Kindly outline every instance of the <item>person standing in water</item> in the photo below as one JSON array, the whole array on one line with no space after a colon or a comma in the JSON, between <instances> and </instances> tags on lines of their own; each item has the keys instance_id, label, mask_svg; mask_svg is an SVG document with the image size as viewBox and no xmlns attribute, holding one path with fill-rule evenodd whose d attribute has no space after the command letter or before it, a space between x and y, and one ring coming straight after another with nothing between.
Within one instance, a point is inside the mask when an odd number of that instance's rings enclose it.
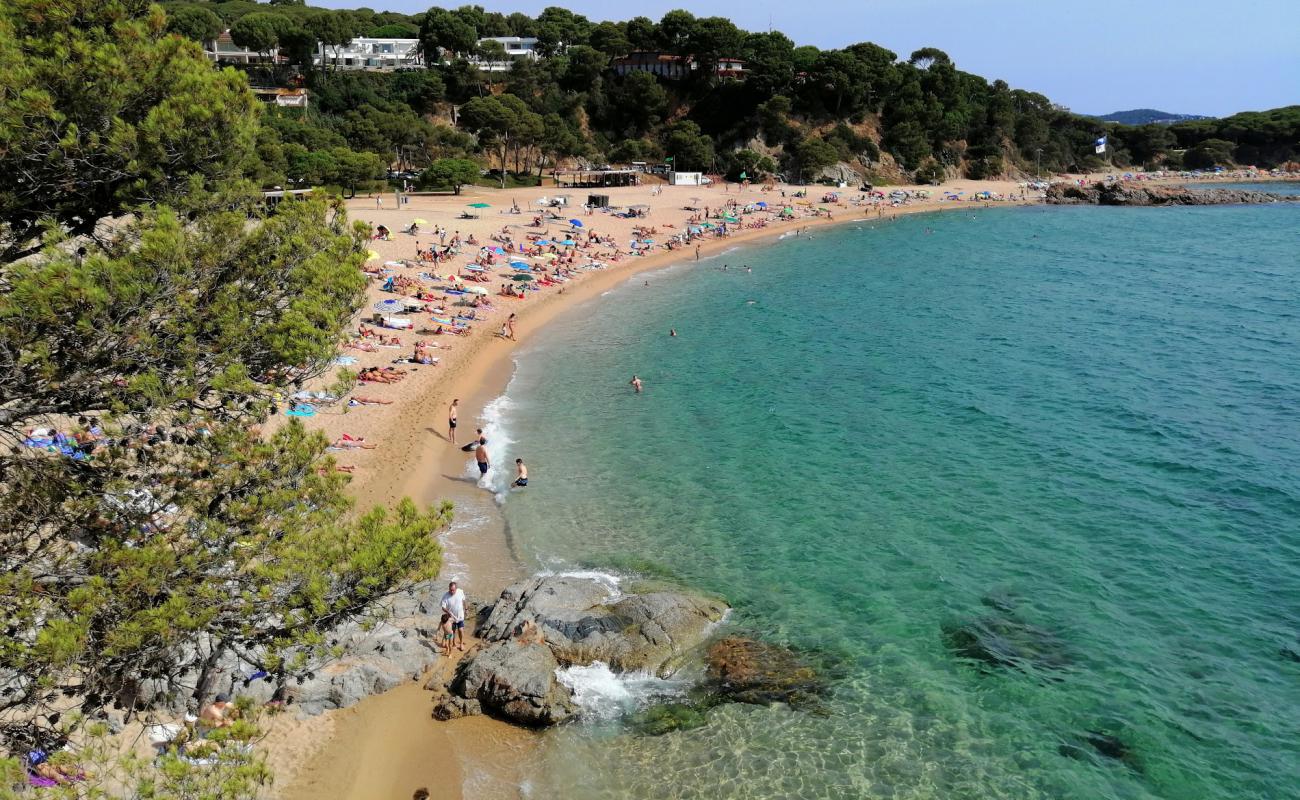
<instances>
[{"instance_id":1,"label":"person standing in water","mask_svg":"<svg viewBox=\"0 0 1300 800\"><path fill-rule=\"evenodd\" d=\"M486 439L480 436L478 446L475 450L475 456L477 465L481 476L486 476L490 466L490 460L488 452L486 448Z\"/></svg>"},{"instance_id":2,"label":"person standing in water","mask_svg":"<svg viewBox=\"0 0 1300 800\"><path fill-rule=\"evenodd\" d=\"M641 380L638 376L634 374L629 384L633 387L636 393L642 393L643 384Z\"/></svg>"},{"instance_id":3,"label":"person standing in water","mask_svg":"<svg viewBox=\"0 0 1300 800\"><path fill-rule=\"evenodd\" d=\"M516 339L515 331L515 327L517 316L515 313L511 313L506 322L506 326L508 333L508 338L513 341Z\"/></svg>"},{"instance_id":4,"label":"person standing in water","mask_svg":"<svg viewBox=\"0 0 1300 800\"><path fill-rule=\"evenodd\" d=\"M458 399L453 399L448 410L448 432L449 440L454 446L456 443L456 430L458 422Z\"/></svg>"},{"instance_id":5,"label":"person standing in water","mask_svg":"<svg viewBox=\"0 0 1300 800\"><path fill-rule=\"evenodd\" d=\"M670 337L676 337L677 335L675 328L670 328Z\"/></svg>"},{"instance_id":6,"label":"person standing in water","mask_svg":"<svg viewBox=\"0 0 1300 800\"><path fill-rule=\"evenodd\" d=\"M522 488L528 486L528 470L522 459L518 458L515 460L517 471L517 477L511 486Z\"/></svg>"}]
</instances>

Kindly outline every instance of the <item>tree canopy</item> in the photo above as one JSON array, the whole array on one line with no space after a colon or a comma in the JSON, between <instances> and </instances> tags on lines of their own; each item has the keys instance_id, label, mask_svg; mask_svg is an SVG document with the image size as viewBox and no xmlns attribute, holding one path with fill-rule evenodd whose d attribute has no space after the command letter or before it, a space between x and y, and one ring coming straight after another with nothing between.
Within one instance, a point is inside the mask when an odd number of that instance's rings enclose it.
<instances>
[{"instance_id":1,"label":"tree canopy","mask_svg":"<svg viewBox=\"0 0 1300 800\"><path fill-rule=\"evenodd\" d=\"M283 685L331 653L326 633L344 621L381 616L383 598L437 572L441 556L434 533L449 520L450 506L421 510L410 502L354 514L320 436L295 423L274 424L278 397L331 368L343 328L361 303L367 229L347 221L338 200L319 194L268 209L241 173L257 152L270 152L258 105L241 72L211 67L195 42L169 33L158 7L135 1L17 0L0 7L0 163L21 180L5 182L0 202L5 249L0 264L0 601L6 628L0 651L0 740L10 752L58 748L73 725L115 705L132 713L208 699L220 658L233 653ZM221 797L251 796L224 783Z\"/></svg>"}]
</instances>

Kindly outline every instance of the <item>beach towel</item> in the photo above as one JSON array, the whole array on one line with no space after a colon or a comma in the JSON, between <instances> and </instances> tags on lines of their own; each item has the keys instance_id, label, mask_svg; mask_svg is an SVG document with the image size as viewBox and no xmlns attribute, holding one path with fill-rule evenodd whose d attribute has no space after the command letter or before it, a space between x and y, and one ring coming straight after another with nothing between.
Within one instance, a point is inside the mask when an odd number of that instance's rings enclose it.
<instances>
[{"instance_id":1,"label":"beach towel","mask_svg":"<svg viewBox=\"0 0 1300 800\"><path fill-rule=\"evenodd\" d=\"M291 409L286 411L285 414L292 417L311 417L315 415L316 411L315 407L309 404L298 404Z\"/></svg>"}]
</instances>

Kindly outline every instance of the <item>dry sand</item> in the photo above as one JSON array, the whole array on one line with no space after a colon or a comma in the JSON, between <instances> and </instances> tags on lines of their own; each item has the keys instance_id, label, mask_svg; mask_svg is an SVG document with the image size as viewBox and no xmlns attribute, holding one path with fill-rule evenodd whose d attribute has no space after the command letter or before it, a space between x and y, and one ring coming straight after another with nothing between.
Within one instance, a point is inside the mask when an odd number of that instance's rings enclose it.
<instances>
[{"instance_id":1,"label":"dry sand","mask_svg":"<svg viewBox=\"0 0 1300 800\"><path fill-rule=\"evenodd\" d=\"M350 490L362 510L376 504L391 505L405 495L425 504L447 499L461 505L484 492L464 477L468 456L447 441L447 408L453 398L460 398L458 442L471 438L483 406L502 393L512 373L512 351L559 314L592 300L641 271L695 258L694 246L673 251L656 250L653 255L627 258L605 270L584 272L559 292L554 286L520 301L490 296L497 308L466 337L424 336L398 331L404 347L369 353L345 349L359 360L354 368L388 365L394 358L410 355L416 338L440 343L438 366L400 365L412 372L401 383L359 386L355 393L394 401L389 405L354 407L343 413L323 412L305 422L334 439L345 433L379 444L377 449L335 453L338 462L355 468ZM438 724L430 718L431 698L421 680L342 710L306 720L276 719L265 744L278 782L277 796L286 800L404 798L423 786L436 798L462 798L469 783L475 798L516 797L527 750L536 742L534 734L483 717ZM349 202L349 216L394 230L391 240L371 242L384 262L414 258L417 240L427 247L435 225L493 244L487 237L504 225L530 222L529 201L562 192L581 204L588 190L474 190L458 196L414 196L398 211L390 193L378 209L372 196ZM650 205L648 218L627 220L570 207L563 215L581 219L588 230L613 235L622 248L631 238L634 224L659 228L658 242L684 227L688 205L717 209L728 201L782 203L780 190L764 193L757 187L664 187L655 197L650 186L590 190L609 195L612 206ZM504 534L504 524L496 518L443 543L455 551L455 565L444 569L444 578L457 578L472 596L488 602L523 571ZM878 216L875 209L817 202L826 189L809 187L809 201L833 210L833 218L809 217L738 231L726 239L702 241L701 257L741 243L769 241L792 230ZM884 217L936 210L971 210L977 203L931 200L882 210ZM1020 194L1014 182L963 181L931 188L936 199L947 189ZM518 313L517 343L495 336L506 314ZM491 204L476 221L457 218L471 201ZM391 297L373 280L362 315L369 317L371 303ZM400 233L415 217L427 220L418 237ZM499 213L518 201L524 215ZM467 254L450 265L457 268L473 259L472 247ZM569 226L553 222L548 230L559 235ZM449 677L451 664L442 664L434 670ZM840 192L845 199L861 193L853 189ZM420 269L398 269L398 274L415 275ZM484 764L494 765L491 776L482 774ZM500 281L483 285L494 293Z\"/></svg>"}]
</instances>

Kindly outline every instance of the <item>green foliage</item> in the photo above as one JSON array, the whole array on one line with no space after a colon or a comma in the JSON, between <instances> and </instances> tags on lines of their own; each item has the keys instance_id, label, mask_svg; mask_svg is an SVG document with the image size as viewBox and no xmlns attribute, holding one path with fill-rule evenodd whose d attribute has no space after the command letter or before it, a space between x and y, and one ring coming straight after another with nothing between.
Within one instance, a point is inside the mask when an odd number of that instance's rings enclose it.
<instances>
[{"instance_id":1,"label":"green foliage","mask_svg":"<svg viewBox=\"0 0 1300 800\"><path fill-rule=\"evenodd\" d=\"M691 121L687 120L676 123L669 128L664 143L664 149L668 156L674 157L674 168L686 171L700 171L709 170L712 166L715 152L712 140L702 134L699 125Z\"/></svg>"},{"instance_id":2,"label":"green foliage","mask_svg":"<svg viewBox=\"0 0 1300 800\"><path fill-rule=\"evenodd\" d=\"M440 59L440 51L444 50L456 57L473 54L476 50L478 37L475 27L457 14L436 7L430 9L425 15L420 27L420 40L428 63L438 63Z\"/></svg>"},{"instance_id":3,"label":"green foliage","mask_svg":"<svg viewBox=\"0 0 1300 800\"><path fill-rule=\"evenodd\" d=\"M326 633L343 622L381 615L383 598L437 572L441 560L435 532L450 519L450 505L422 511L409 502L355 516L321 438L295 422L260 431L281 396L332 365L342 329L363 299L366 227L348 224L340 202L319 195L281 202L272 212L238 175L255 153L289 172L323 152L343 184L383 169L375 155L356 152L290 114L270 114L273 127L259 127L260 110L238 72L213 70L193 43L164 33L164 17L145 3L27 0L0 8L1 119L28 119L28 125L2 125L4 166L34 170L42 185L6 184L0 199L7 248L0 263L0 545L7 568L0 577L0 610L8 626L0 647L0 671L9 677L0 705L0 738L8 749L61 744L70 720L116 702L133 711L203 697L211 688L210 666L231 652L284 681L331 654ZM148 769L147 797L250 797L265 780L265 768L250 758L205 773L166 758ZM20 446L33 426L71 428L88 416L101 437L63 450ZM281 134L336 143L324 152L280 140Z\"/></svg>"},{"instance_id":4,"label":"green foliage","mask_svg":"<svg viewBox=\"0 0 1300 800\"><path fill-rule=\"evenodd\" d=\"M197 176L210 183L236 175L255 145L257 104L241 75L232 70L214 71L196 43L165 34L165 17L144 3L56 3L49 0L13 0L0 7L0 85L9 89L0 94L0 173L21 178L0 183L0 253L7 258L30 251L46 218L74 234L88 233L99 220L143 203L165 202Z\"/></svg>"},{"instance_id":5,"label":"green foliage","mask_svg":"<svg viewBox=\"0 0 1300 800\"><path fill-rule=\"evenodd\" d=\"M167 28L169 32L175 33L200 43L215 40L225 28L222 20L212 11L204 6L186 5L174 9L168 12Z\"/></svg>"},{"instance_id":6,"label":"green foliage","mask_svg":"<svg viewBox=\"0 0 1300 800\"><path fill-rule=\"evenodd\" d=\"M937 160L930 158L920 165L915 172L915 179L918 183L925 184L938 184L943 182L946 177L946 173L943 167Z\"/></svg>"},{"instance_id":7,"label":"green foliage","mask_svg":"<svg viewBox=\"0 0 1300 800\"><path fill-rule=\"evenodd\" d=\"M276 49L283 35L288 32L290 27L287 18L275 13L267 12L254 12L241 17L231 25L230 34L232 41L237 45L262 54L269 54Z\"/></svg>"},{"instance_id":8,"label":"green foliage","mask_svg":"<svg viewBox=\"0 0 1300 800\"><path fill-rule=\"evenodd\" d=\"M1212 138L1207 139L1188 149L1183 155L1183 166L1188 169L1203 169L1218 166L1230 166L1233 162L1233 142L1221 139Z\"/></svg>"},{"instance_id":9,"label":"green foliage","mask_svg":"<svg viewBox=\"0 0 1300 800\"><path fill-rule=\"evenodd\" d=\"M421 175L419 183L421 188L450 188L455 194L459 194L463 185L476 183L480 175L480 170L477 164L471 160L459 158L451 158L434 161Z\"/></svg>"},{"instance_id":10,"label":"green foliage","mask_svg":"<svg viewBox=\"0 0 1300 800\"><path fill-rule=\"evenodd\" d=\"M837 163L839 156L834 146L822 138L814 136L808 136L798 143L794 151L794 156L799 174L806 179L812 178L823 169Z\"/></svg>"}]
</instances>

